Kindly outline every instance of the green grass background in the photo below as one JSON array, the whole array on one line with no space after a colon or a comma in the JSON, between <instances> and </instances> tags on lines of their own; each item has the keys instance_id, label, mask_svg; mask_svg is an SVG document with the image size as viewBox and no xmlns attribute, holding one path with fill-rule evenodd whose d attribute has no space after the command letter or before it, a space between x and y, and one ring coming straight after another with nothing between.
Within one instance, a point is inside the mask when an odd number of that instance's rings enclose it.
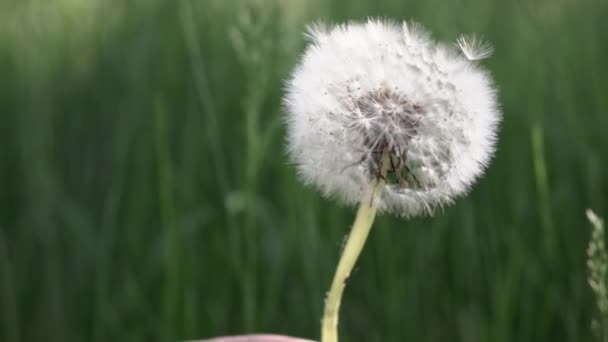
<instances>
[{"instance_id":1,"label":"green grass background","mask_svg":"<svg viewBox=\"0 0 608 342\"><path fill-rule=\"evenodd\" d=\"M496 54L484 63L496 78L504 115L496 159L471 194L432 218L405 220L380 216L346 291L340 328L343 341L591 341L590 321L597 311L586 281L585 250L590 230L583 213L587 206L608 214L608 20L608 2L599 0L486 1L482 0L331 0L165 0L0 0L0 341L175 341L238 333L270 332L317 338L324 293L328 288L344 237L353 217L353 210L325 200L301 183L286 157L280 100L285 80L305 44L302 34L305 25L319 19L334 22L370 16L417 20L427 26L438 40L454 41L460 32L478 32L494 43Z\"/></svg>"}]
</instances>

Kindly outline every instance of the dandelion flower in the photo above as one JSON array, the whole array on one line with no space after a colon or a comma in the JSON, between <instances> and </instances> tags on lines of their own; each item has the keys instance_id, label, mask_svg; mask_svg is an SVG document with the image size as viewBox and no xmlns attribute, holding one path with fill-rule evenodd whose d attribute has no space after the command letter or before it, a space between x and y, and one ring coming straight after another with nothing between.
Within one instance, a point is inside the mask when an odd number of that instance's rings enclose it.
<instances>
[{"instance_id":1,"label":"dandelion flower","mask_svg":"<svg viewBox=\"0 0 608 342\"><path fill-rule=\"evenodd\" d=\"M501 116L493 83L488 74L477 62L492 55L492 47L475 36L462 36L452 46L435 42L421 26L370 20L364 23L350 23L325 29L320 25L310 28L307 35L311 41L288 82L284 101L287 114L288 144L289 153L303 179L317 188L326 196L336 198L347 204L359 204L359 210L342 254L326 300L321 332L321 342L336 342L339 307L345 283L366 241L377 210L394 213L406 217L432 213L436 208L450 203L457 197L466 193L483 172L494 153L497 127Z\"/></svg>"},{"instance_id":2,"label":"dandelion flower","mask_svg":"<svg viewBox=\"0 0 608 342\"><path fill-rule=\"evenodd\" d=\"M436 43L421 26L372 20L364 23L351 23L326 29L319 25L309 29L308 36L311 41L289 81L284 101L287 113L288 141L289 153L303 179L317 188L326 196L337 198L347 204L357 204L366 190L366 185L378 175L382 152L387 151L389 164L387 179L379 199L379 210L409 216L432 213L435 208L452 202L454 198L465 193L485 169L494 152L496 132L500 117L494 86L487 72L476 61L492 54L492 47L475 36L463 36L458 39L459 52L451 45Z\"/></svg>"}]
</instances>

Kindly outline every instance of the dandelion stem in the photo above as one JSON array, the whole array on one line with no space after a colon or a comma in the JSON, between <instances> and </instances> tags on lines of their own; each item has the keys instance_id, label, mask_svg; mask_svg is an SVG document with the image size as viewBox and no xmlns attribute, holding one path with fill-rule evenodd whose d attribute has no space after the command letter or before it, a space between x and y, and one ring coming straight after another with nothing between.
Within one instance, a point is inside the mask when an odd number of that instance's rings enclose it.
<instances>
[{"instance_id":1,"label":"dandelion stem","mask_svg":"<svg viewBox=\"0 0 608 342\"><path fill-rule=\"evenodd\" d=\"M376 214L378 199L384 186L389 163L388 153L385 151L382 156L381 163L380 174L374 182L370 186L359 205L355 220L340 259L329 291L326 298L323 320L322 321L321 342L338 342L338 336L337 329L340 304L346 282L362 250L372 226Z\"/></svg>"}]
</instances>

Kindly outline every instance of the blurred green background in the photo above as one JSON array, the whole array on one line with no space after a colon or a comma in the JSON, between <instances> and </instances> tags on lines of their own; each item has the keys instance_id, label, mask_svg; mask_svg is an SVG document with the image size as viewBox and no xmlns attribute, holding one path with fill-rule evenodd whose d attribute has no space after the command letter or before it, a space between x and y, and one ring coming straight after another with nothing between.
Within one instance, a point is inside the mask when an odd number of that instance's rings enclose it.
<instances>
[{"instance_id":1,"label":"blurred green background","mask_svg":"<svg viewBox=\"0 0 608 342\"><path fill-rule=\"evenodd\" d=\"M597 311L586 279L585 250L590 228L583 213L586 207L608 214L608 83L608 2L603 0L461 1L351 0L178 0L0 0L0 341L173 341L249 332L282 333L317 339L323 300L354 211L325 200L301 183L286 157L280 100L285 80L305 44L302 32L305 25L319 19L332 22L376 16L420 21L441 41L454 41L459 33L478 32L495 44L495 55L484 63L496 78L504 114L496 158L471 195L433 217L408 221L384 216L379 218L345 293L340 330L344 341L591 341L590 321Z\"/></svg>"}]
</instances>

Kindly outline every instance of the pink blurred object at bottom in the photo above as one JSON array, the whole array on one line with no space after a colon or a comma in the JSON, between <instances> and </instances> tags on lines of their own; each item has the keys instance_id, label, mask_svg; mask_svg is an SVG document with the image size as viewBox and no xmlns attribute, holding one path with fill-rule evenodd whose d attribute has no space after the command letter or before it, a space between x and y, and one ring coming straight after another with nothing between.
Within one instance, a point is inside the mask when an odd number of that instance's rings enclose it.
<instances>
[{"instance_id":1,"label":"pink blurred object at bottom","mask_svg":"<svg viewBox=\"0 0 608 342\"><path fill-rule=\"evenodd\" d=\"M204 340L198 342L315 342L315 341L298 338L287 336L282 335L264 334L257 334L255 335L226 336L225 336Z\"/></svg>"}]
</instances>

